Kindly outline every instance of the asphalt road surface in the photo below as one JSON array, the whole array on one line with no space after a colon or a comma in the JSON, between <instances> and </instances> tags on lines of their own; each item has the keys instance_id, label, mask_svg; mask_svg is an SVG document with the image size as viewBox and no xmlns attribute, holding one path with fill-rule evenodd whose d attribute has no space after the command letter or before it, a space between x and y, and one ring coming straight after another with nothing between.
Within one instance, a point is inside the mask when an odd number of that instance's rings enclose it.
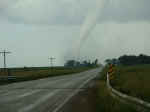
<instances>
[{"instance_id":1,"label":"asphalt road surface","mask_svg":"<svg viewBox=\"0 0 150 112\"><path fill-rule=\"evenodd\" d=\"M96 69L95 69L80 73L79 73L72 75L62 76L50 78L43 79L25 82L11 84L3 86L0 86L0 112L56 112L60 111L63 105L73 96L78 92L83 89L88 82L92 79L97 76L99 71L100 71L100 68Z\"/></svg>"}]
</instances>

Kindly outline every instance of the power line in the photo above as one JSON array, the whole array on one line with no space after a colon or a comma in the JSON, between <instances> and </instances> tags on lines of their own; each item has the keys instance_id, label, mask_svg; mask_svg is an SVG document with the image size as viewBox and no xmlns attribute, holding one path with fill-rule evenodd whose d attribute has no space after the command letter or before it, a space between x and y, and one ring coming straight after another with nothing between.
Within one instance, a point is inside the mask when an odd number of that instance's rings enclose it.
<instances>
[{"instance_id":1,"label":"power line","mask_svg":"<svg viewBox=\"0 0 150 112\"><path fill-rule=\"evenodd\" d=\"M9 54L12 53L5 50L2 52L0 52L0 54L3 54L4 58L4 69L6 69L6 54Z\"/></svg>"},{"instance_id":2,"label":"power line","mask_svg":"<svg viewBox=\"0 0 150 112\"><path fill-rule=\"evenodd\" d=\"M52 57L47 59L51 60L50 61L51 68L53 68L53 60L57 59Z\"/></svg>"}]
</instances>

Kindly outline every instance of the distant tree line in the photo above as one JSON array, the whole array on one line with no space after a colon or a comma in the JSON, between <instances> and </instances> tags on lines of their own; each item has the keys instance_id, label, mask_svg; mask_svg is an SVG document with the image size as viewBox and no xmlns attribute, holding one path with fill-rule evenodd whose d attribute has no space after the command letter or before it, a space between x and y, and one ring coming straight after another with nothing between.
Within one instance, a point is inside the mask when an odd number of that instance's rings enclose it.
<instances>
[{"instance_id":1,"label":"distant tree line","mask_svg":"<svg viewBox=\"0 0 150 112\"><path fill-rule=\"evenodd\" d=\"M141 54L137 56L135 55L126 55L120 56L117 60L116 58L110 59L105 60L106 63L118 64L125 65L130 65L145 64L150 64L150 56L143 54Z\"/></svg>"},{"instance_id":2,"label":"distant tree line","mask_svg":"<svg viewBox=\"0 0 150 112\"><path fill-rule=\"evenodd\" d=\"M98 66L98 59L94 60L92 63L89 59L89 61L85 60L81 62L80 61L72 60L67 60L65 64L63 65L66 67L94 67Z\"/></svg>"}]
</instances>

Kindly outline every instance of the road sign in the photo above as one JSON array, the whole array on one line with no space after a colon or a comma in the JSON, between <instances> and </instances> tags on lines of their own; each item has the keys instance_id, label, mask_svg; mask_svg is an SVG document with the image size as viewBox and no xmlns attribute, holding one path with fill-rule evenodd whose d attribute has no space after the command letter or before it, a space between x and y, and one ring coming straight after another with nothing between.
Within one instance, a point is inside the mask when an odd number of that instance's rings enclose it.
<instances>
[{"instance_id":1,"label":"road sign","mask_svg":"<svg viewBox=\"0 0 150 112\"><path fill-rule=\"evenodd\" d=\"M114 79L114 74L115 66L111 64L110 64L108 72L109 76L110 81L111 80Z\"/></svg>"}]
</instances>

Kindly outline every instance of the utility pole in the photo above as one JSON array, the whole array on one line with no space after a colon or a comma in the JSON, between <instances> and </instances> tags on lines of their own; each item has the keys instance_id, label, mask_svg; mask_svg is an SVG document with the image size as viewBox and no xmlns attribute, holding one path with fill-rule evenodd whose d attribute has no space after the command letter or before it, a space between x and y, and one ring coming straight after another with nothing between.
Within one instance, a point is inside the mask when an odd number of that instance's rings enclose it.
<instances>
[{"instance_id":1,"label":"utility pole","mask_svg":"<svg viewBox=\"0 0 150 112\"><path fill-rule=\"evenodd\" d=\"M52 58L47 58L50 59L51 71L53 67L53 60L56 58L50 57Z\"/></svg>"},{"instance_id":2,"label":"utility pole","mask_svg":"<svg viewBox=\"0 0 150 112\"><path fill-rule=\"evenodd\" d=\"M12 52L8 52L4 50L3 52L0 52L0 54L3 54L4 58L4 69L6 69L6 54L10 54Z\"/></svg>"},{"instance_id":3,"label":"utility pole","mask_svg":"<svg viewBox=\"0 0 150 112\"><path fill-rule=\"evenodd\" d=\"M6 75L8 71L8 76L9 74L10 76L9 69L7 72L6 59L6 54L10 54L12 52L8 52L4 50L3 52L0 52L0 54L2 54L4 58L4 75L5 73Z\"/></svg>"}]
</instances>

